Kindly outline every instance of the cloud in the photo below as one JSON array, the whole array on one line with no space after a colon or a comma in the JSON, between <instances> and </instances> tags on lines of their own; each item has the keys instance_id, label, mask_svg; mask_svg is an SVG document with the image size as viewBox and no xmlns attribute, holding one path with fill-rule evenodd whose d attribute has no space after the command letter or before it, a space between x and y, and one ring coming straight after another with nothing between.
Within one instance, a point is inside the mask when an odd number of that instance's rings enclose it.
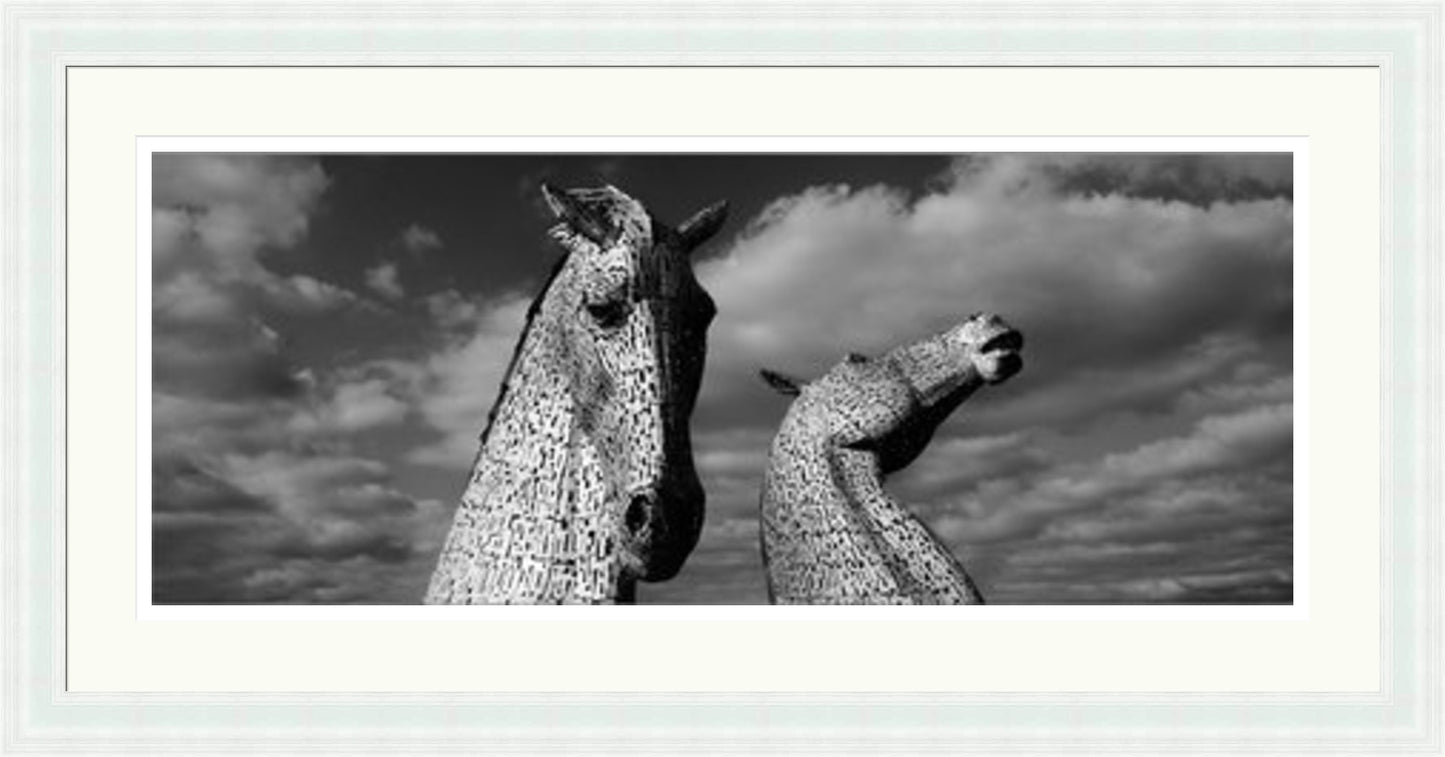
<instances>
[{"instance_id":1,"label":"cloud","mask_svg":"<svg viewBox=\"0 0 1445 757\"><path fill-rule=\"evenodd\" d=\"M1050 468L1056 461L1041 448L1028 432L1018 431L995 436L949 437L935 439L924 454L901 475L907 480L899 488L908 498L931 499L965 488L975 482L1003 477L1018 478L1029 476Z\"/></svg>"},{"instance_id":2,"label":"cloud","mask_svg":"<svg viewBox=\"0 0 1445 757\"><path fill-rule=\"evenodd\" d=\"M316 514L338 512L369 516L406 514L415 510L415 505L404 495L384 485L390 468L379 461L350 456L305 454L287 451L270 451L257 455L223 455L220 460L223 476L241 490L273 504L279 511L292 515L294 521L315 523L318 535L347 533L351 530L328 519L313 519Z\"/></svg>"},{"instance_id":3,"label":"cloud","mask_svg":"<svg viewBox=\"0 0 1445 757\"><path fill-rule=\"evenodd\" d=\"M228 517L157 511L153 517L153 601L160 603L348 603L406 604L418 601L432 566L417 557L420 552L432 553L450 518L438 502L422 503L432 517L371 517L366 520L321 520L307 523L265 514L234 514Z\"/></svg>"},{"instance_id":4,"label":"cloud","mask_svg":"<svg viewBox=\"0 0 1445 757\"><path fill-rule=\"evenodd\" d=\"M221 399L156 392L153 399L153 551L155 602L244 602L301 601L324 590L338 596L376 600L385 586L394 602L417 602L429 569L426 556L434 551L451 513L437 502L422 502L392 484L392 465L353 451L360 432L400 421L407 406L389 395L381 382L369 380L321 384L304 372L296 377L297 393L290 397ZM289 571L314 583L290 584L293 593L282 592L276 570Z\"/></svg>"},{"instance_id":5,"label":"cloud","mask_svg":"<svg viewBox=\"0 0 1445 757\"><path fill-rule=\"evenodd\" d=\"M263 253L294 248L306 235L319 198L330 182L316 160L283 156L159 154L152 159L153 242L157 279L167 278L167 266L183 264L206 272L215 281L229 283L264 281L273 275L260 260Z\"/></svg>"},{"instance_id":6,"label":"cloud","mask_svg":"<svg viewBox=\"0 0 1445 757\"><path fill-rule=\"evenodd\" d=\"M465 468L476 455L480 433L490 410L498 396L502 380L522 330L530 297L513 294L499 297L485 305L476 305L471 321L459 323L440 349L424 359L411 376L417 410L429 427L441 435L440 439L415 450L407 457L411 462L449 468ZM451 311L448 316L459 316L459 311Z\"/></svg>"},{"instance_id":7,"label":"cloud","mask_svg":"<svg viewBox=\"0 0 1445 757\"><path fill-rule=\"evenodd\" d=\"M1292 582L1292 412L1288 403L1259 405L1199 419L1186 434L1145 442L1131 449L1070 461L1047 461L1040 470L1021 472L1006 461L970 480L954 480L952 490L911 487L909 493L927 498L910 502L971 569L992 600L1010 602L1289 601Z\"/></svg>"},{"instance_id":8,"label":"cloud","mask_svg":"<svg viewBox=\"0 0 1445 757\"><path fill-rule=\"evenodd\" d=\"M224 323L237 317L242 305L222 290L218 283L211 280L196 271L179 271L168 279L156 282L152 294L153 313L164 321L193 324Z\"/></svg>"},{"instance_id":9,"label":"cloud","mask_svg":"<svg viewBox=\"0 0 1445 757\"><path fill-rule=\"evenodd\" d=\"M430 251L439 249L443 247L443 241L436 231L413 222L400 232L399 239L402 246L405 250L414 255L419 255Z\"/></svg>"},{"instance_id":10,"label":"cloud","mask_svg":"<svg viewBox=\"0 0 1445 757\"><path fill-rule=\"evenodd\" d=\"M1118 195L1208 206L1218 202L1242 202L1263 199L1293 199L1293 161L1288 154L1219 154L1199 155L1115 154L1069 154L1038 157L1050 179L1063 193L1087 195Z\"/></svg>"},{"instance_id":11,"label":"cloud","mask_svg":"<svg viewBox=\"0 0 1445 757\"><path fill-rule=\"evenodd\" d=\"M467 327L479 322L482 312L482 306L471 299L464 297L455 290L449 289L428 296L425 300L426 308L436 326L444 332L450 332Z\"/></svg>"},{"instance_id":12,"label":"cloud","mask_svg":"<svg viewBox=\"0 0 1445 757\"><path fill-rule=\"evenodd\" d=\"M305 235L316 200L330 182L316 160L273 155L157 154L153 160L153 208L187 215L191 221L181 227L201 240L204 246L237 267L246 266L261 247L291 247ZM172 229L170 234L158 237L162 241L175 238L177 230Z\"/></svg>"},{"instance_id":13,"label":"cloud","mask_svg":"<svg viewBox=\"0 0 1445 757\"><path fill-rule=\"evenodd\" d=\"M305 275L293 275L285 277L269 277L259 282L261 289L267 297L267 304L292 314L315 314L337 309L345 305L358 302L357 296L350 291Z\"/></svg>"},{"instance_id":14,"label":"cloud","mask_svg":"<svg viewBox=\"0 0 1445 757\"><path fill-rule=\"evenodd\" d=\"M342 367L318 372L298 366L287 353L287 341L271 323L318 317L360 303L353 292L305 273L277 271L271 264L300 251L330 180L315 159L255 155L161 155L153 165L152 439L154 600L158 602L390 601L417 601L429 567L415 557L434 549L450 513L437 502L417 500L393 485L391 465L356 452L358 433L401 423L409 409L383 381L351 375Z\"/></svg>"},{"instance_id":15,"label":"cloud","mask_svg":"<svg viewBox=\"0 0 1445 757\"><path fill-rule=\"evenodd\" d=\"M278 335L256 320L243 320L239 315L235 321L208 324L204 327L163 325L158 318L155 322L152 346L153 383L156 390L183 395L203 395L219 399L280 397L294 395L299 389L292 367L282 354Z\"/></svg>"},{"instance_id":16,"label":"cloud","mask_svg":"<svg viewBox=\"0 0 1445 757\"><path fill-rule=\"evenodd\" d=\"M1293 380L1291 376L1274 376L1265 371L1262 375L1258 366L1243 365L1234 376L1219 382L1186 390L1177 400L1180 409L1191 414L1200 414L1238 409L1255 405L1284 402L1290 399L1293 393Z\"/></svg>"},{"instance_id":17,"label":"cloud","mask_svg":"<svg viewBox=\"0 0 1445 757\"><path fill-rule=\"evenodd\" d=\"M1255 462L1261 458L1288 451L1292 442L1292 409L1288 403L1256 407L1228 415L1208 417L1199 422L1193 435L1184 438L1155 441L1127 453L1107 456L1102 466L1106 472L1122 479L1139 479L1147 477L1178 478Z\"/></svg>"},{"instance_id":18,"label":"cloud","mask_svg":"<svg viewBox=\"0 0 1445 757\"><path fill-rule=\"evenodd\" d=\"M321 590L354 600L412 603L418 601L431 567L429 562L450 520L450 509L433 500L420 501L391 485L391 467L380 461L302 444L249 452L230 451L242 447L224 439L210 447L157 452L153 466L153 597L159 603L301 601ZM283 573L297 580L281 582Z\"/></svg>"},{"instance_id":19,"label":"cloud","mask_svg":"<svg viewBox=\"0 0 1445 757\"><path fill-rule=\"evenodd\" d=\"M1034 535L1062 514L1083 512L1126 497L1136 496L1158 484L1179 482L1208 474L1225 474L1267 463L1288 463L1292 440L1292 414L1289 404L1253 408L1228 415L1207 417L1198 422L1189 436L1153 441L1125 453L1112 453L1089 463L1061 466L1037 477L987 478L970 491L952 495L951 514L933 522L940 534L976 542L1023 538Z\"/></svg>"},{"instance_id":20,"label":"cloud","mask_svg":"<svg viewBox=\"0 0 1445 757\"><path fill-rule=\"evenodd\" d=\"M366 270L364 274L366 284L374 291L386 298L392 300L399 300L405 295L405 291L400 283L398 269L395 263L382 263L375 267Z\"/></svg>"},{"instance_id":21,"label":"cloud","mask_svg":"<svg viewBox=\"0 0 1445 757\"><path fill-rule=\"evenodd\" d=\"M292 253L303 240L329 179L315 160L283 156L164 154L153 157L153 296L154 371L157 387L230 396L245 394L271 395L292 390L276 332L265 324L267 313L305 315L326 312L356 301L354 293L304 274L279 274L265 263L267 257Z\"/></svg>"},{"instance_id":22,"label":"cloud","mask_svg":"<svg viewBox=\"0 0 1445 757\"><path fill-rule=\"evenodd\" d=\"M204 513L262 513L270 511L270 505L264 500L253 496L227 481L217 473L205 470L194 461L178 456L157 456L152 465L153 494L152 506L155 513L181 512Z\"/></svg>"},{"instance_id":23,"label":"cloud","mask_svg":"<svg viewBox=\"0 0 1445 757\"><path fill-rule=\"evenodd\" d=\"M352 433L398 423L405 419L409 410L407 402L395 395L389 383L383 379L374 378L350 383L341 383L333 387L329 397L308 407L298 408L287 426L293 433L304 434L333 433Z\"/></svg>"}]
</instances>

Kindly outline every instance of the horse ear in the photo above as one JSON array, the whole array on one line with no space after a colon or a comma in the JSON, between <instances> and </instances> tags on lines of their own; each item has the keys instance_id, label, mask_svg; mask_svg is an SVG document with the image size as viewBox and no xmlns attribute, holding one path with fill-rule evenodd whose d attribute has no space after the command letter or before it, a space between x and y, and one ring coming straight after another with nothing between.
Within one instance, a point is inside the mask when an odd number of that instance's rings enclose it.
<instances>
[{"instance_id":1,"label":"horse ear","mask_svg":"<svg viewBox=\"0 0 1445 757\"><path fill-rule=\"evenodd\" d=\"M559 219L566 219L575 206L569 197L566 197L564 192L556 189L544 182L540 184L540 190L547 205Z\"/></svg>"},{"instance_id":2,"label":"horse ear","mask_svg":"<svg viewBox=\"0 0 1445 757\"><path fill-rule=\"evenodd\" d=\"M767 369L763 369L759 372L762 379L774 390L786 396L796 396L800 394L803 383L802 381Z\"/></svg>"},{"instance_id":3,"label":"horse ear","mask_svg":"<svg viewBox=\"0 0 1445 757\"><path fill-rule=\"evenodd\" d=\"M681 248L684 253L690 253L699 247L719 230L726 219L729 211L728 202L724 200L713 204L694 214L676 229L681 241Z\"/></svg>"},{"instance_id":4,"label":"horse ear","mask_svg":"<svg viewBox=\"0 0 1445 757\"><path fill-rule=\"evenodd\" d=\"M602 226L591 213L565 190L558 190L543 182L540 187L543 196L549 207L558 218L576 231L600 244L605 239L606 233Z\"/></svg>"}]
</instances>

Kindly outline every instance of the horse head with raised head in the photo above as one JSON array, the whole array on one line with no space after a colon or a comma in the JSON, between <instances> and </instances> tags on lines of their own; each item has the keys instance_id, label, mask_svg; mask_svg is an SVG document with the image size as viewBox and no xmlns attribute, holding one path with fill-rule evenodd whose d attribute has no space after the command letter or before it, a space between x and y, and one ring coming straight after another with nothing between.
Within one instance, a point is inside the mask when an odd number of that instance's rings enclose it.
<instances>
[{"instance_id":1,"label":"horse head with raised head","mask_svg":"<svg viewBox=\"0 0 1445 757\"><path fill-rule=\"evenodd\" d=\"M480 454L427 592L428 603L632 602L637 580L662 581L676 574L695 545L703 520L704 495L693 464L689 425L704 366L707 330L716 308L693 274L689 255L718 230L726 216L725 202L708 207L674 228L655 219L640 202L614 187L560 190L543 185L542 194L558 221L549 231L566 252L533 305L482 438Z\"/></svg>"},{"instance_id":2,"label":"horse head with raised head","mask_svg":"<svg viewBox=\"0 0 1445 757\"><path fill-rule=\"evenodd\" d=\"M765 370L762 377L778 391L795 397L772 446L761 504L763 551L771 600L782 603L982 603L982 598L961 565L927 527L883 489L884 476L908 466L925 449L939 426L958 406L983 386L1003 382L1021 370L1021 333L995 315L979 313L941 333L874 358L850 355L814 382L802 382Z\"/></svg>"}]
</instances>

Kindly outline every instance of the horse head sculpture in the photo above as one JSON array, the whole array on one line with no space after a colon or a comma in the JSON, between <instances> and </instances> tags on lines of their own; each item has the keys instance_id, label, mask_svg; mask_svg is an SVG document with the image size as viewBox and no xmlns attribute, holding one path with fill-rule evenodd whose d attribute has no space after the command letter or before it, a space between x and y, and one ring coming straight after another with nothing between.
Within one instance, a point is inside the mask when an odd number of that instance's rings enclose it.
<instances>
[{"instance_id":1,"label":"horse head sculpture","mask_svg":"<svg viewBox=\"0 0 1445 757\"><path fill-rule=\"evenodd\" d=\"M426 595L427 603L596 603L633 601L636 581L661 581L676 575L696 543L703 520L704 496L692 459L689 424L704 366L707 330L716 308L691 271L690 255L719 229L726 216L726 203L710 206L673 228L655 219L640 202L614 187L560 190L543 185L541 193L559 222L549 232L566 252L534 302L481 439L480 451Z\"/></svg>"},{"instance_id":2,"label":"horse head sculpture","mask_svg":"<svg viewBox=\"0 0 1445 757\"><path fill-rule=\"evenodd\" d=\"M762 377L778 391L795 396L772 447L761 503L763 551L771 600L780 603L982 603L983 599L958 561L917 518L883 489L884 476L908 466L926 448L938 426L964 401L984 386L1005 381L1022 369L1022 335L996 315L976 314L945 332L872 358L852 354L815 381L805 383L765 370Z\"/></svg>"}]
</instances>

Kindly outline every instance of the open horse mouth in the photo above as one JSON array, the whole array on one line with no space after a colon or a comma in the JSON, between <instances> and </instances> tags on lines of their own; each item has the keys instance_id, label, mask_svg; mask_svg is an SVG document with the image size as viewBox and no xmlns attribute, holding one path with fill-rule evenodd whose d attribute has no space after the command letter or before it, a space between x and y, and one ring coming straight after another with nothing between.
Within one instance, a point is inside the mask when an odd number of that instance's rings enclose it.
<instances>
[{"instance_id":1,"label":"open horse mouth","mask_svg":"<svg viewBox=\"0 0 1445 757\"><path fill-rule=\"evenodd\" d=\"M984 354L995 352L1017 352L1023 348L1023 336L1018 330L1009 329L998 334L989 339L979 351Z\"/></svg>"},{"instance_id":2,"label":"open horse mouth","mask_svg":"<svg viewBox=\"0 0 1445 757\"><path fill-rule=\"evenodd\" d=\"M1021 370L1023 363L1019 353L1023 346L1023 336L1018 330L1007 329L989 338L979 350L979 367L986 381L990 383L999 383L1013 376Z\"/></svg>"}]
</instances>

